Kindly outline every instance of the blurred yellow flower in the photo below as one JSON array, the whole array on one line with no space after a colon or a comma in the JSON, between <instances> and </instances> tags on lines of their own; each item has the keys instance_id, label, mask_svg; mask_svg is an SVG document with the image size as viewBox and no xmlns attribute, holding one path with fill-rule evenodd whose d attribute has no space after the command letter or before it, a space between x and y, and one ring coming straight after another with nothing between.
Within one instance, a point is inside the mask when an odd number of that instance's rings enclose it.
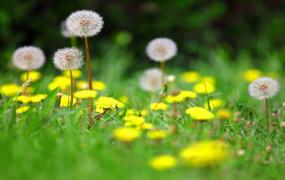
<instances>
[{"instance_id":1,"label":"blurred yellow flower","mask_svg":"<svg viewBox=\"0 0 285 180\"><path fill-rule=\"evenodd\" d=\"M30 71L29 74L29 78L31 82L35 82L40 79L42 75L41 74L40 72L36 71ZM23 81L27 81L27 71L25 74L24 72L21 76L21 80Z\"/></svg>"},{"instance_id":2,"label":"blurred yellow flower","mask_svg":"<svg viewBox=\"0 0 285 180\"><path fill-rule=\"evenodd\" d=\"M75 92L74 95L76 98L81 99L86 99L95 98L97 96L97 92L94 90L82 90Z\"/></svg>"},{"instance_id":3,"label":"blurred yellow flower","mask_svg":"<svg viewBox=\"0 0 285 180\"><path fill-rule=\"evenodd\" d=\"M68 77L62 76L58 76L54 78L53 81L54 82L52 82L48 85L48 89L50 90L54 90L58 88L62 90L66 90L70 85L70 79Z\"/></svg>"},{"instance_id":4,"label":"blurred yellow flower","mask_svg":"<svg viewBox=\"0 0 285 180\"><path fill-rule=\"evenodd\" d=\"M212 110L217 109L224 105L224 101L220 99L210 99L209 102L210 107ZM205 102L204 106L207 110L208 108L208 102Z\"/></svg>"},{"instance_id":5,"label":"blurred yellow flower","mask_svg":"<svg viewBox=\"0 0 285 180\"><path fill-rule=\"evenodd\" d=\"M42 100L46 99L47 95L45 94L36 94L38 95L28 96L22 95L14 97L13 100L13 101L17 101L26 104L24 103L29 103L29 102L33 103L37 103L42 101Z\"/></svg>"},{"instance_id":6,"label":"blurred yellow flower","mask_svg":"<svg viewBox=\"0 0 285 180\"><path fill-rule=\"evenodd\" d=\"M94 81L93 80L92 85L93 90L97 90L100 91L104 90L106 87L105 83L101 81ZM77 89L88 89L88 82L86 81L78 81L76 84Z\"/></svg>"},{"instance_id":7,"label":"blurred yellow flower","mask_svg":"<svg viewBox=\"0 0 285 180\"><path fill-rule=\"evenodd\" d=\"M130 116L125 116L124 119L126 121L125 124L126 127L137 126L139 126L143 124L144 122L144 118L138 116L132 115Z\"/></svg>"},{"instance_id":8,"label":"blurred yellow flower","mask_svg":"<svg viewBox=\"0 0 285 180\"><path fill-rule=\"evenodd\" d=\"M256 69L250 69L245 71L243 76L246 81L251 82L261 77L262 75L261 71L260 71Z\"/></svg>"},{"instance_id":9,"label":"blurred yellow flower","mask_svg":"<svg viewBox=\"0 0 285 180\"><path fill-rule=\"evenodd\" d=\"M152 130L147 133L147 137L152 140L160 140L165 138L166 136L167 138L168 133L166 131L162 130Z\"/></svg>"},{"instance_id":10,"label":"blurred yellow flower","mask_svg":"<svg viewBox=\"0 0 285 180\"><path fill-rule=\"evenodd\" d=\"M204 82L209 83L215 85L216 81L215 77L211 76L204 76L200 81L200 82Z\"/></svg>"},{"instance_id":11,"label":"blurred yellow flower","mask_svg":"<svg viewBox=\"0 0 285 180\"><path fill-rule=\"evenodd\" d=\"M182 102L187 99L193 99L197 97L197 94L195 92L186 90L181 90L178 94L174 95L170 95L166 96L165 101L168 103L177 103Z\"/></svg>"},{"instance_id":12,"label":"blurred yellow flower","mask_svg":"<svg viewBox=\"0 0 285 180\"><path fill-rule=\"evenodd\" d=\"M120 101L126 104L129 100L130 99L126 96L122 96L119 98L119 102Z\"/></svg>"},{"instance_id":13,"label":"blurred yellow flower","mask_svg":"<svg viewBox=\"0 0 285 180\"><path fill-rule=\"evenodd\" d=\"M167 155L161 155L159 156L158 156L154 158L149 161L149 165L153 168L157 170L164 170L171 169L175 167L176 167L177 163L176 157L175 159L173 156Z\"/></svg>"},{"instance_id":14,"label":"blurred yellow flower","mask_svg":"<svg viewBox=\"0 0 285 180\"><path fill-rule=\"evenodd\" d=\"M99 97L95 102L96 110L96 112L101 113L108 109L115 110L113 109L119 108L123 108L124 106L125 105L121 102L111 97L107 97L101 96L103 97Z\"/></svg>"},{"instance_id":15,"label":"blurred yellow flower","mask_svg":"<svg viewBox=\"0 0 285 180\"><path fill-rule=\"evenodd\" d=\"M61 95L60 103L60 107L69 107L70 105L71 97L67 95L63 95L62 97ZM76 104L77 101L76 98L73 98L73 105Z\"/></svg>"},{"instance_id":16,"label":"blurred yellow flower","mask_svg":"<svg viewBox=\"0 0 285 180\"><path fill-rule=\"evenodd\" d=\"M141 129L146 130L150 130L154 128L154 125L150 123L143 123L140 127Z\"/></svg>"},{"instance_id":17,"label":"blurred yellow flower","mask_svg":"<svg viewBox=\"0 0 285 180\"><path fill-rule=\"evenodd\" d=\"M30 97L29 96L21 95L20 95L15 97L14 96L13 101L15 101L20 102L25 104L26 103L30 102Z\"/></svg>"},{"instance_id":18,"label":"blurred yellow flower","mask_svg":"<svg viewBox=\"0 0 285 180\"><path fill-rule=\"evenodd\" d=\"M189 71L182 74L182 80L189 83L193 83L199 81L199 80L201 77L199 73L195 71Z\"/></svg>"},{"instance_id":19,"label":"blurred yellow flower","mask_svg":"<svg viewBox=\"0 0 285 180\"><path fill-rule=\"evenodd\" d=\"M163 103L151 103L150 108L151 110L156 111L161 111L159 110L163 111L167 110L168 107L167 104Z\"/></svg>"},{"instance_id":20,"label":"blurred yellow flower","mask_svg":"<svg viewBox=\"0 0 285 180\"><path fill-rule=\"evenodd\" d=\"M131 142L140 137L141 133L141 131L140 130L126 127L122 127L115 129L113 132L113 134L114 138L115 138L120 141L128 143Z\"/></svg>"},{"instance_id":21,"label":"blurred yellow flower","mask_svg":"<svg viewBox=\"0 0 285 180\"><path fill-rule=\"evenodd\" d=\"M82 74L80 70L76 69L74 70L72 70L72 76L73 78L77 78L81 77ZM63 70L63 75L67 77L70 77L70 71L69 70L65 70L64 72Z\"/></svg>"},{"instance_id":22,"label":"blurred yellow flower","mask_svg":"<svg viewBox=\"0 0 285 180\"><path fill-rule=\"evenodd\" d=\"M196 84L195 83L194 90L194 91L198 93L199 94L210 94L216 91L214 90L216 89L214 85L211 83L205 82L201 82Z\"/></svg>"},{"instance_id":23,"label":"blurred yellow flower","mask_svg":"<svg viewBox=\"0 0 285 180\"><path fill-rule=\"evenodd\" d=\"M186 110L186 114L190 115L190 117L194 120L212 120L214 118L214 114L206 109L201 107L191 107L187 109Z\"/></svg>"},{"instance_id":24,"label":"blurred yellow flower","mask_svg":"<svg viewBox=\"0 0 285 180\"><path fill-rule=\"evenodd\" d=\"M31 108L28 106L22 106L16 109L16 113L19 114L23 113L29 110Z\"/></svg>"},{"instance_id":25,"label":"blurred yellow flower","mask_svg":"<svg viewBox=\"0 0 285 180\"><path fill-rule=\"evenodd\" d=\"M17 95L21 89L21 87L15 84L3 84L5 85L1 85L0 88L0 93L4 96L9 97Z\"/></svg>"},{"instance_id":26,"label":"blurred yellow flower","mask_svg":"<svg viewBox=\"0 0 285 180\"><path fill-rule=\"evenodd\" d=\"M230 118L232 114L229 110L225 109L220 109L217 113L217 115L220 119L225 120Z\"/></svg>"},{"instance_id":27,"label":"blurred yellow flower","mask_svg":"<svg viewBox=\"0 0 285 180\"><path fill-rule=\"evenodd\" d=\"M180 152L180 156L186 165L188 165L194 167L200 167L211 166L223 161L227 159L230 155L229 145L221 141L217 140L206 140L208 141L204 141L195 143L184 149Z\"/></svg>"}]
</instances>

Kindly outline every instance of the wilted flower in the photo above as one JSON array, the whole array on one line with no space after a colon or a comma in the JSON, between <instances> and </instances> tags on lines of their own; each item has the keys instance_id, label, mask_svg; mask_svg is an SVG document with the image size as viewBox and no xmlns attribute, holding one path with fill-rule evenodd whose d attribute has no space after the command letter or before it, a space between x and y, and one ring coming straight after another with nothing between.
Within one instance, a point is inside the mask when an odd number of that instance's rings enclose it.
<instances>
[{"instance_id":1,"label":"wilted flower","mask_svg":"<svg viewBox=\"0 0 285 180\"><path fill-rule=\"evenodd\" d=\"M89 10L81 10L79 11L74 12L67 18L66 23L67 29L73 34L80 37L88 36L92 36L96 35L102 30L104 22L103 21L102 17L97 13L93 11Z\"/></svg>"},{"instance_id":2,"label":"wilted flower","mask_svg":"<svg viewBox=\"0 0 285 180\"><path fill-rule=\"evenodd\" d=\"M38 69L43 66L43 65L45 61L45 56L43 52L40 48L33 46L25 46L17 49L13 54L12 61L14 65L18 68L22 70L33 70Z\"/></svg>"},{"instance_id":3,"label":"wilted flower","mask_svg":"<svg viewBox=\"0 0 285 180\"><path fill-rule=\"evenodd\" d=\"M158 62L163 62L169 60L175 56L177 52L177 47L174 41L168 38L156 38L149 42L148 46L147 44L146 52L150 59L151 59Z\"/></svg>"},{"instance_id":4,"label":"wilted flower","mask_svg":"<svg viewBox=\"0 0 285 180\"><path fill-rule=\"evenodd\" d=\"M140 85L143 90L152 92L154 91L158 91L162 89L163 79L163 75L162 71L156 68L154 68L146 70L140 78Z\"/></svg>"},{"instance_id":5,"label":"wilted flower","mask_svg":"<svg viewBox=\"0 0 285 180\"><path fill-rule=\"evenodd\" d=\"M82 52L76 48L64 48L56 51L53 58L54 62L54 64L58 69L63 70L71 70L78 69L82 66L83 62L82 56Z\"/></svg>"},{"instance_id":6,"label":"wilted flower","mask_svg":"<svg viewBox=\"0 0 285 180\"><path fill-rule=\"evenodd\" d=\"M276 95L279 90L279 85L277 81L271 78L265 77L261 77L263 78L260 78L251 83L249 87L249 94L253 97L257 99L263 100L266 99L270 98L275 95Z\"/></svg>"}]
</instances>

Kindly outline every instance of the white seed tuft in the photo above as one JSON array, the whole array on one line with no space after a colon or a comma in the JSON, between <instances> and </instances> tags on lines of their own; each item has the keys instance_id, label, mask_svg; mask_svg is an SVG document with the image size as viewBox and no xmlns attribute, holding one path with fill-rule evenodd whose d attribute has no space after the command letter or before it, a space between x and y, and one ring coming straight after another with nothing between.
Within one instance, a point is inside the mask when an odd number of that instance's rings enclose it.
<instances>
[{"instance_id":1,"label":"white seed tuft","mask_svg":"<svg viewBox=\"0 0 285 180\"><path fill-rule=\"evenodd\" d=\"M147 44L146 52L150 59L151 59L158 62L163 62L169 60L175 56L177 52L177 48L176 43L172 40L168 38L157 38L149 42L148 46Z\"/></svg>"},{"instance_id":2,"label":"white seed tuft","mask_svg":"<svg viewBox=\"0 0 285 180\"><path fill-rule=\"evenodd\" d=\"M253 97L257 99L263 100L266 99L270 98L277 94L277 93L279 90L279 83L275 80L271 78L265 77L261 77L263 78L260 78L251 83L249 87L249 94Z\"/></svg>"},{"instance_id":3,"label":"white seed tuft","mask_svg":"<svg viewBox=\"0 0 285 180\"><path fill-rule=\"evenodd\" d=\"M54 55L53 60L55 67L59 69L60 70L71 70L78 69L82 66L83 62L83 59L82 52L76 48L64 48L56 51Z\"/></svg>"},{"instance_id":4,"label":"white seed tuft","mask_svg":"<svg viewBox=\"0 0 285 180\"><path fill-rule=\"evenodd\" d=\"M33 70L41 68L44 65L45 61L45 56L43 52L40 48L33 46L26 46L18 48L13 54L12 59L13 64L18 68L22 70Z\"/></svg>"},{"instance_id":5,"label":"white seed tuft","mask_svg":"<svg viewBox=\"0 0 285 180\"><path fill-rule=\"evenodd\" d=\"M162 89L162 83L163 85L162 79L163 81L163 75L162 71L156 68L154 68L146 70L140 78L140 85L143 90L152 92L154 91L158 91Z\"/></svg>"},{"instance_id":6,"label":"white seed tuft","mask_svg":"<svg viewBox=\"0 0 285 180\"><path fill-rule=\"evenodd\" d=\"M70 30L68 29L67 29L66 25L66 21L63 21L61 24L61 33L63 37L68 38L74 37L74 36Z\"/></svg>"},{"instance_id":7,"label":"white seed tuft","mask_svg":"<svg viewBox=\"0 0 285 180\"><path fill-rule=\"evenodd\" d=\"M102 30L104 22L103 23L103 18L97 13L93 11L89 10L82 10L71 13L71 15L67 18L66 22L66 26L69 31L73 34L80 37L89 36L87 37L96 35Z\"/></svg>"}]
</instances>

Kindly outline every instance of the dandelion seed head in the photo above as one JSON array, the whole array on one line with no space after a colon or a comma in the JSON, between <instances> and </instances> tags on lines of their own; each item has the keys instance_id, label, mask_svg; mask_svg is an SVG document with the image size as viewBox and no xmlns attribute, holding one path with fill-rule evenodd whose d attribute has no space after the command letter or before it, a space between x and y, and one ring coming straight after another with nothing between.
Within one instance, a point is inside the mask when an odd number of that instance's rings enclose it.
<instances>
[{"instance_id":1,"label":"dandelion seed head","mask_svg":"<svg viewBox=\"0 0 285 180\"><path fill-rule=\"evenodd\" d=\"M45 56L43 52L40 48L33 46L26 46L18 48L13 54L12 59L13 64L18 68L22 70L33 70L41 68L44 65L45 61Z\"/></svg>"},{"instance_id":2,"label":"dandelion seed head","mask_svg":"<svg viewBox=\"0 0 285 180\"><path fill-rule=\"evenodd\" d=\"M89 36L87 37L96 35L102 30L104 22L103 23L103 18L97 13L93 11L89 10L79 10L81 11L76 11L72 13L71 14L67 19L66 22L66 26L69 31L73 34L80 37Z\"/></svg>"},{"instance_id":3,"label":"dandelion seed head","mask_svg":"<svg viewBox=\"0 0 285 180\"><path fill-rule=\"evenodd\" d=\"M140 85L143 90L152 92L161 90L162 88L163 75L162 71L156 68L154 68L146 70L140 78Z\"/></svg>"},{"instance_id":4,"label":"dandelion seed head","mask_svg":"<svg viewBox=\"0 0 285 180\"><path fill-rule=\"evenodd\" d=\"M147 44L146 52L150 59L151 59L158 62L163 62L169 60L175 56L177 52L177 48L176 43L172 40L168 38L157 38L149 42L148 46Z\"/></svg>"},{"instance_id":5,"label":"dandelion seed head","mask_svg":"<svg viewBox=\"0 0 285 180\"><path fill-rule=\"evenodd\" d=\"M55 67L59 69L60 70L71 70L78 69L82 66L83 62L83 59L82 52L76 48L64 48L56 51L54 55L53 60Z\"/></svg>"},{"instance_id":6,"label":"dandelion seed head","mask_svg":"<svg viewBox=\"0 0 285 180\"><path fill-rule=\"evenodd\" d=\"M266 77L262 77L252 82L249 87L249 94L253 97L257 99L263 100L266 99L270 98L277 94L277 93L279 90L279 83L275 80L271 78Z\"/></svg>"},{"instance_id":7,"label":"dandelion seed head","mask_svg":"<svg viewBox=\"0 0 285 180\"><path fill-rule=\"evenodd\" d=\"M68 28L67 30L66 21L63 21L61 25L61 32L62 36L66 38L70 38L75 36Z\"/></svg>"}]
</instances>

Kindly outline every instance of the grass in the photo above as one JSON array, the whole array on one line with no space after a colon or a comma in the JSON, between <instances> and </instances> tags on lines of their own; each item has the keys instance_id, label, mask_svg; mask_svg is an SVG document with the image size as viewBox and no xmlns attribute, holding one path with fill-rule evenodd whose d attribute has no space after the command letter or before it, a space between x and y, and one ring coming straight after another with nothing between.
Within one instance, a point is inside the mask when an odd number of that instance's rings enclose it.
<instances>
[{"instance_id":1,"label":"grass","mask_svg":"<svg viewBox=\"0 0 285 180\"><path fill-rule=\"evenodd\" d=\"M226 100L226 107L230 109L233 114L239 111L240 115L237 121L232 118L226 121L216 120L212 122L197 124L186 115L181 107L182 115L177 118L161 113L153 113L146 118L146 122L151 122L161 129L171 129L175 123L177 127L177 133L170 136L159 142L153 142L147 139L144 134L141 138L128 145L119 142L113 139L112 132L116 127L123 126L122 117L115 113L108 113L98 121L93 129L87 130L88 121L86 103L72 109L65 108L61 110L57 105L56 92L46 91L46 86L52 79L55 74L52 66L43 70L44 78L33 85L39 92L48 93L48 97L42 104L33 106L31 110L18 117L15 113L16 104L5 97L1 98L0 121L0 179L237 179L283 179L283 168L285 158L284 129L275 127L269 134L266 130L262 102L251 99L247 92L248 83L244 82L241 77L244 70L252 66L249 60L242 56L234 61L224 56L222 52L217 51L212 54L210 59L205 62L201 60L196 62L193 66L184 69L172 68L176 61L182 60L178 58L168 64L167 71L177 75L177 86L183 89L191 89L193 85L182 83L179 79L181 73L191 68L205 75L213 75L217 80L217 91L213 96ZM107 83L107 88L102 94L115 97L128 96L130 100L126 108L147 108L149 104L149 94L142 91L138 85L138 78L141 72L128 74L128 65L135 59L129 54L114 48L99 59L93 60L96 77L100 74L99 79ZM150 168L147 161L159 154L169 154L177 156L180 150L193 142L209 138L214 139L222 139L230 144L233 154L230 159L214 167L196 169L180 165L173 169L165 171L157 171ZM282 104L285 91L281 91L278 96L270 101L272 113L281 109L280 120L284 117ZM8 72L1 75L1 84L14 81L19 81L19 76L14 76L15 72ZM279 60L271 62L265 71L277 71L282 78L281 69L277 69ZM197 105L203 105L207 97L199 96L193 103ZM236 156L237 152L242 149L246 152L243 156ZM276 122L277 118L271 117L272 121ZM184 104L187 108L190 104ZM263 67L261 62L259 67ZM175 88L173 84L170 88ZM271 146L271 151L267 148Z\"/></svg>"}]
</instances>

